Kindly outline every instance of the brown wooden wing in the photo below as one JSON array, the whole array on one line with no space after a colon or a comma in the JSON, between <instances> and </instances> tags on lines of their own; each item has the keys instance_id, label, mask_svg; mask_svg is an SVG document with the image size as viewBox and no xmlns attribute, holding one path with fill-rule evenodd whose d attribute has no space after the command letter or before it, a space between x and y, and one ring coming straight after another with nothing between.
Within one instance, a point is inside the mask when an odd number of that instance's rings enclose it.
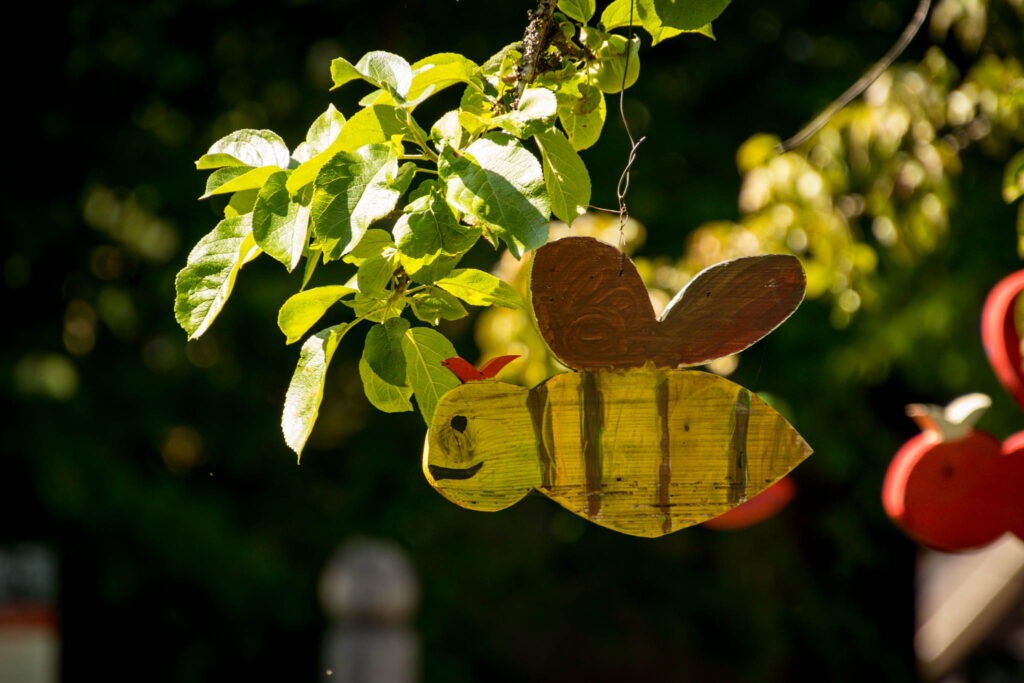
<instances>
[{"instance_id":1,"label":"brown wooden wing","mask_svg":"<svg viewBox=\"0 0 1024 683\"><path fill-rule=\"evenodd\" d=\"M536 251L532 265L531 286L533 307L539 330L554 354L567 366L581 371L642 366L649 361L660 367L696 365L745 350L788 318L802 301L806 285L805 274L797 258L787 255L760 255L727 261L703 270L672 300L660 319L656 318L645 286L631 260L614 247L588 237L567 237L545 245Z\"/></svg>"},{"instance_id":2,"label":"brown wooden wing","mask_svg":"<svg viewBox=\"0 0 1024 683\"><path fill-rule=\"evenodd\" d=\"M805 273L798 259L789 255L772 254L741 258L717 264L700 272L672 300L660 318L661 337L666 345L663 358L670 361L670 365L697 365L744 350L772 331L794 312L804 297L806 282Z\"/></svg>"},{"instance_id":3,"label":"brown wooden wing","mask_svg":"<svg viewBox=\"0 0 1024 683\"><path fill-rule=\"evenodd\" d=\"M611 368L642 366L647 358L646 340L651 342L656 335L657 322L646 288L632 261L616 248L589 237L568 237L546 244L537 250L532 263L531 280L532 304L539 330L553 353L567 366L583 371Z\"/></svg>"}]
</instances>

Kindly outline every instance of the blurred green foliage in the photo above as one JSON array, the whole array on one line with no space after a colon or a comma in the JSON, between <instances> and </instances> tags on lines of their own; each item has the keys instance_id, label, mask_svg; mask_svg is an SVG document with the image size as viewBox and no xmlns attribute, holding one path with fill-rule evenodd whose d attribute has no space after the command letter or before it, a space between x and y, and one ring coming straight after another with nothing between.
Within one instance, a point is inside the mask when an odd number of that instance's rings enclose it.
<instances>
[{"instance_id":1,"label":"blurred green foliage","mask_svg":"<svg viewBox=\"0 0 1024 683\"><path fill-rule=\"evenodd\" d=\"M0 484L0 542L42 538L60 553L64 676L99 670L110 680L186 681L315 677L322 628L314 588L319 568L339 542L358 534L392 537L409 551L424 583L424 600L416 622L423 644L425 680L899 681L913 679L913 545L887 523L878 500L882 475L895 449L916 430L901 410L910 401L942 403L966 391L988 391L996 402L979 426L1003 438L1024 421L988 370L976 328L987 289L1018 267L1015 210L1001 199L1005 165L1020 141L1020 1L939 2L930 34L919 36L897 69L805 149L764 163L794 164L797 185L764 202L745 203L758 161L735 168L735 153L756 131L791 134L861 74L895 39L915 2L857 0L840 6L789 0L737 2L715 23L716 42L698 38L641 50L644 71L623 104L635 133L648 136L633 171L628 208L647 227L642 256L670 291L709 222L725 220L738 227L776 226L784 202L793 204L784 244L807 215L806 235L838 225L878 258L852 258L845 288L825 278L822 294L741 359L732 379L785 399L789 417L817 451L796 473L799 496L779 517L731 535L694 528L656 541L624 537L585 523L539 496L495 515L459 510L432 491L418 471L423 427L416 414L383 415L369 409L358 374L359 347L343 339L301 468L281 441L277 415L295 357L274 328L274 316L296 281L269 260L248 266L232 305L203 339L185 344L168 308L176 268L218 213L194 201L204 190L190 163L231 129L271 127L295 141L328 103L329 59L383 48L416 59L443 47L482 62L498 46L519 39L532 3L289 1L258 7L230 0L195 5L169 0L125 4L82 1L60 8L36 6L24 26L47 26L46 34L16 30L10 88L20 103L9 135L18 174L4 188L8 241L2 265L9 321L2 355L5 413ZM615 205L615 185L628 151L625 133L612 115L601 144L584 152L598 207ZM857 117L899 117L920 80L934 133L901 124L879 137L854 136ZM904 197L894 189L869 205L871 168L915 181ZM472 325L459 321L444 328L463 356L473 359ZM497 255L481 245L462 263L488 269ZM846 290L861 297L855 316L837 318ZM800 194L799 177L809 171L820 177L820 193ZM966 124L966 143L951 157L941 147ZM862 195L861 213L846 213L839 197ZM975 139L968 128L982 114L991 130ZM863 168L851 155L858 143L867 155Z\"/></svg>"}]
</instances>

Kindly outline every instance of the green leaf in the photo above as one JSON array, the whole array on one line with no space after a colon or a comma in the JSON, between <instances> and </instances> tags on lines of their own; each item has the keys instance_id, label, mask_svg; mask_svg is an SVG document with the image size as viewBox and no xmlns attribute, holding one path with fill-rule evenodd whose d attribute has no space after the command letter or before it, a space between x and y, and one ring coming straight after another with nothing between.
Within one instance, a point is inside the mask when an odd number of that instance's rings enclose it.
<instances>
[{"instance_id":1,"label":"green leaf","mask_svg":"<svg viewBox=\"0 0 1024 683\"><path fill-rule=\"evenodd\" d=\"M514 138L503 133L490 133L469 146L461 157L448 147L444 147L439 163L439 178L448 184L446 198L449 204L469 217L481 227L488 229L504 241L517 259L523 251L539 247L547 239L547 221L550 214L549 200L544 189L543 171L539 162Z\"/></svg>"},{"instance_id":2,"label":"green leaf","mask_svg":"<svg viewBox=\"0 0 1024 683\"><path fill-rule=\"evenodd\" d=\"M332 285L315 288L297 293L286 300L279 311L277 323L282 332L286 335L288 344L298 341L326 312L329 308L345 297L358 291L354 288L338 285Z\"/></svg>"},{"instance_id":3,"label":"green leaf","mask_svg":"<svg viewBox=\"0 0 1024 683\"><path fill-rule=\"evenodd\" d=\"M386 144L372 144L361 148L354 153L340 152L324 166L317 177L312 206L311 221L314 234L321 243L325 261L343 256L355 246L372 223L387 216L394 208L401 193L389 186L397 172L397 156L393 146Z\"/></svg>"},{"instance_id":4,"label":"green leaf","mask_svg":"<svg viewBox=\"0 0 1024 683\"><path fill-rule=\"evenodd\" d=\"M387 231L375 228L367 231L357 245L343 258L344 262L359 266L368 259L381 255L387 249L395 246L391 236Z\"/></svg>"},{"instance_id":5,"label":"green leaf","mask_svg":"<svg viewBox=\"0 0 1024 683\"><path fill-rule=\"evenodd\" d=\"M682 33L699 33L714 38L711 27L712 18L697 25L692 25L703 16L713 15L717 17L728 4L730 0L662 0L636 0L633 13L633 24L642 26L652 37L654 46L664 40ZM630 0L615 0L603 11L600 22L606 31L630 25Z\"/></svg>"},{"instance_id":6,"label":"green leaf","mask_svg":"<svg viewBox=\"0 0 1024 683\"><path fill-rule=\"evenodd\" d=\"M414 392L419 409L425 421L429 425L438 401L446 392L459 385L460 381L455 375L442 365L442 361L457 355L453 346L445 337L433 329L421 327L415 327L407 330L402 339L402 347L407 366L407 380Z\"/></svg>"},{"instance_id":7,"label":"green leaf","mask_svg":"<svg viewBox=\"0 0 1024 683\"><path fill-rule=\"evenodd\" d=\"M404 100L408 94L412 80L412 70L408 62L398 55L382 51L376 51L365 54L355 66L340 57L333 60L331 66L333 90L352 80L361 78L373 85L388 91L392 96L396 95Z\"/></svg>"},{"instance_id":8,"label":"green leaf","mask_svg":"<svg viewBox=\"0 0 1024 683\"><path fill-rule=\"evenodd\" d=\"M699 31L719 16L732 0L647 0L653 4L654 10L663 26L684 31Z\"/></svg>"},{"instance_id":9,"label":"green leaf","mask_svg":"<svg viewBox=\"0 0 1024 683\"><path fill-rule=\"evenodd\" d=\"M253 211L253 234L257 244L268 254L285 265L289 271L293 271L301 258L308 240L309 217L311 208L308 195L303 201L292 201L286 188L287 172L280 170L269 177L259 192Z\"/></svg>"},{"instance_id":10,"label":"green leaf","mask_svg":"<svg viewBox=\"0 0 1024 683\"><path fill-rule=\"evenodd\" d=\"M334 326L320 331L311 337L303 344L298 362L286 393L282 422L282 430L287 444L301 458L302 451L315 423L323 397L323 392L328 367L340 341L344 335L356 322L351 322Z\"/></svg>"},{"instance_id":11,"label":"green leaf","mask_svg":"<svg viewBox=\"0 0 1024 683\"><path fill-rule=\"evenodd\" d=\"M509 113L492 119L493 123L499 125L514 136L521 138L529 137L546 128L549 121L555 116L557 109L556 95L549 89L542 87L533 87L525 90L516 109Z\"/></svg>"},{"instance_id":12,"label":"green leaf","mask_svg":"<svg viewBox=\"0 0 1024 683\"><path fill-rule=\"evenodd\" d=\"M462 55L454 53L437 53L424 58L416 62L412 66L413 77L408 93L408 100L417 100L429 87L433 86L432 95L456 83L468 83L477 67L475 63Z\"/></svg>"},{"instance_id":13,"label":"green leaf","mask_svg":"<svg viewBox=\"0 0 1024 683\"><path fill-rule=\"evenodd\" d=\"M564 135L558 129L552 128L535 136L536 141L541 151L545 183L554 215L569 224L577 217L585 213L591 197L591 184L588 172L582 160Z\"/></svg>"},{"instance_id":14,"label":"green leaf","mask_svg":"<svg viewBox=\"0 0 1024 683\"><path fill-rule=\"evenodd\" d=\"M407 382L406 361L402 346L402 339L410 327L408 322L401 318L395 317L373 326L367 334L362 357L377 376L385 382L394 386L406 386Z\"/></svg>"},{"instance_id":15,"label":"green leaf","mask_svg":"<svg viewBox=\"0 0 1024 683\"><path fill-rule=\"evenodd\" d=\"M266 166L257 168L239 167L223 168L213 172L208 178L205 193L199 199L205 199L211 196L261 188L266 180L281 169L275 166Z\"/></svg>"},{"instance_id":16,"label":"green leaf","mask_svg":"<svg viewBox=\"0 0 1024 683\"><path fill-rule=\"evenodd\" d=\"M584 24L588 22L595 12L596 8L595 4L595 0L559 0L557 5L558 9L568 16L575 20Z\"/></svg>"},{"instance_id":17,"label":"green leaf","mask_svg":"<svg viewBox=\"0 0 1024 683\"><path fill-rule=\"evenodd\" d=\"M359 266L357 273L357 283L360 292L371 297L385 297L386 288L395 270L395 265L390 258L378 254L367 259Z\"/></svg>"},{"instance_id":18,"label":"green leaf","mask_svg":"<svg viewBox=\"0 0 1024 683\"><path fill-rule=\"evenodd\" d=\"M453 110L446 113L433 124L430 131L430 137L435 143L439 143L443 141L456 149L461 149L464 145L466 140L465 131L459 120L459 110Z\"/></svg>"},{"instance_id":19,"label":"green leaf","mask_svg":"<svg viewBox=\"0 0 1024 683\"><path fill-rule=\"evenodd\" d=\"M405 298L403 297L392 300L388 297L371 297L359 292L350 300L341 302L353 309L355 315L360 318L364 318L373 322L381 322L400 315L405 306Z\"/></svg>"},{"instance_id":20,"label":"green leaf","mask_svg":"<svg viewBox=\"0 0 1024 683\"><path fill-rule=\"evenodd\" d=\"M314 181L325 164L341 151L354 152L365 145L386 142L396 135L404 135L406 128L405 120L394 106L377 105L362 109L346 121L338 135L328 148L302 163L293 171L288 180L287 189L293 194L306 185Z\"/></svg>"},{"instance_id":21,"label":"green leaf","mask_svg":"<svg viewBox=\"0 0 1024 683\"><path fill-rule=\"evenodd\" d=\"M224 306L233 288L240 267L260 252L251 234L251 214L222 220L215 228L198 242L189 255L185 266L177 275L175 281L176 296L175 305L175 318L189 335L188 339L195 339L205 332Z\"/></svg>"},{"instance_id":22,"label":"green leaf","mask_svg":"<svg viewBox=\"0 0 1024 683\"><path fill-rule=\"evenodd\" d=\"M596 87L583 82L578 84L578 90L581 95L577 98L568 98L564 101L560 97L558 112L559 120L566 132L570 143L575 150L581 150L590 147L599 139L606 115L606 106L604 94Z\"/></svg>"},{"instance_id":23,"label":"green leaf","mask_svg":"<svg viewBox=\"0 0 1024 683\"><path fill-rule=\"evenodd\" d=\"M393 232L401 264L410 272L414 272L437 259L441 254L456 255L466 251L475 244L480 235L480 230L460 224L434 181L425 181L418 190L426 186L431 188L428 194L410 202L393 228Z\"/></svg>"},{"instance_id":24,"label":"green leaf","mask_svg":"<svg viewBox=\"0 0 1024 683\"><path fill-rule=\"evenodd\" d=\"M224 209L224 214L225 218L230 218L243 215L252 212L258 195L258 189L251 189L234 193Z\"/></svg>"},{"instance_id":25,"label":"green leaf","mask_svg":"<svg viewBox=\"0 0 1024 683\"><path fill-rule=\"evenodd\" d=\"M491 274L475 269L455 269L448 277L436 281L436 285L466 302L472 305L484 306L489 305L498 305L514 309L526 309L521 297L512 286Z\"/></svg>"},{"instance_id":26,"label":"green leaf","mask_svg":"<svg viewBox=\"0 0 1024 683\"><path fill-rule=\"evenodd\" d=\"M360 377L363 383L364 393L372 405L382 412L391 413L411 411L413 407L409 399L413 393L412 388L407 386L395 386L381 379L370 367L365 358L361 358L358 365Z\"/></svg>"},{"instance_id":27,"label":"green leaf","mask_svg":"<svg viewBox=\"0 0 1024 683\"><path fill-rule=\"evenodd\" d=\"M1002 192L1004 200L1008 203L1012 202L1024 195L1024 149L1013 156L1007 164L1004 174Z\"/></svg>"},{"instance_id":28,"label":"green leaf","mask_svg":"<svg viewBox=\"0 0 1024 683\"><path fill-rule=\"evenodd\" d=\"M413 313L417 318L434 326L438 325L441 319L450 320L456 320L464 317L469 314L459 300L447 292L437 287L432 286L427 289L417 293L410 298L410 306Z\"/></svg>"},{"instance_id":29,"label":"green leaf","mask_svg":"<svg viewBox=\"0 0 1024 683\"><path fill-rule=\"evenodd\" d=\"M290 158L288 149L283 140L275 133L269 130L242 129L234 132L213 144L207 153L195 162L199 170L235 166L247 166L256 168L264 166L276 166L282 169L288 168Z\"/></svg>"},{"instance_id":30,"label":"green leaf","mask_svg":"<svg viewBox=\"0 0 1024 683\"><path fill-rule=\"evenodd\" d=\"M320 249L312 249L307 244L306 255L306 263L304 269L302 281L299 289L303 291L310 281L320 261L322 255Z\"/></svg>"},{"instance_id":31,"label":"green leaf","mask_svg":"<svg viewBox=\"0 0 1024 683\"><path fill-rule=\"evenodd\" d=\"M328 149L338 138L346 121L344 117L331 103L327 110L318 117L309 128L304 142L297 147L293 153L293 158L301 163L305 162Z\"/></svg>"},{"instance_id":32,"label":"green leaf","mask_svg":"<svg viewBox=\"0 0 1024 683\"><path fill-rule=\"evenodd\" d=\"M410 278L414 281L421 284L431 284L438 279L446 276L451 272L461 259L462 255L451 256L442 254L430 262L413 271L407 271Z\"/></svg>"}]
</instances>

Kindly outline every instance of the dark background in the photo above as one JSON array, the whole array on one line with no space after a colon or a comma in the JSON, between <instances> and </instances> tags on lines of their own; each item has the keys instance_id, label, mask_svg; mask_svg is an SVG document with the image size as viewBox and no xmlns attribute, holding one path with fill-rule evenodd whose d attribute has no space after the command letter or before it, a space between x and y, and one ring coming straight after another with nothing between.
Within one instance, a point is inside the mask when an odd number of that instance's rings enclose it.
<instances>
[{"instance_id":1,"label":"dark background","mask_svg":"<svg viewBox=\"0 0 1024 683\"><path fill-rule=\"evenodd\" d=\"M733 380L783 397L815 455L795 473L800 495L779 517L740 533L687 530L656 541L627 537L581 521L539 495L494 515L464 511L436 495L419 472L423 425L418 414L382 415L366 405L356 371L359 338L346 339L332 365L322 417L299 467L280 434L279 411L298 352L275 328L276 311L298 282L268 258L246 267L228 306L202 341L188 343L172 317L173 279L191 247L217 220L218 205L197 201L205 179L191 164L219 137L239 127L273 128L293 147L329 101L351 115L360 91L328 92L329 59L381 48L414 60L438 51L461 52L478 63L522 34L530 1L277 2L147 0L34 6L29 17L9 23L5 77L7 170L3 186L5 339L0 355L5 421L0 452L0 542L45 541L59 556L63 673L70 682L95 671L108 680L313 680L324 623L315 592L318 572L336 545L354 536L390 537L408 551L422 580L423 600L416 619L426 681L534 680L913 681L913 545L887 521L879 503L880 482L893 452L917 429L902 415L905 402L943 402L968 391L986 391L996 400L981 426L1003 437L1024 421L988 370L976 328L986 290L1017 267L1013 212L998 197L1004 158L968 152L958 185L962 198L942 247L915 266L881 263L882 303L839 331L829 325L829 302L808 300L788 323L746 355ZM913 9L914 2L751 0L734 3L714 25L718 41L686 36L641 51L642 73L625 106L638 133L649 136L635 165L629 207L649 230L643 255L681 256L687 232L705 221L737 217L734 150L755 131L791 135L889 48ZM594 205L609 206L629 146L613 115L598 146L583 153L594 182ZM904 326L915 348L878 359L880 335L899 335ZM898 315L926 297L941 325ZM474 358L469 325L448 327L464 356ZM904 58L918 60L930 42L922 33ZM951 39L949 57L969 65Z\"/></svg>"}]
</instances>

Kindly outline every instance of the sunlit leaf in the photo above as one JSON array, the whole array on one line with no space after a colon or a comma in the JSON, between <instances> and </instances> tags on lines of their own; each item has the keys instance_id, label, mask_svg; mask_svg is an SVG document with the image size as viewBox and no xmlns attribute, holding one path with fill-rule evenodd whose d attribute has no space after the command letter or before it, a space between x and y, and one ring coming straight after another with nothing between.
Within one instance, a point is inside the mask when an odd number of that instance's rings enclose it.
<instances>
[{"instance_id":1,"label":"sunlit leaf","mask_svg":"<svg viewBox=\"0 0 1024 683\"><path fill-rule=\"evenodd\" d=\"M385 230L375 228L366 231L356 246L343 258L344 262L359 266L368 259L381 255L387 249L395 246L390 233Z\"/></svg>"},{"instance_id":2,"label":"sunlit leaf","mask_svg":"<svg viewBox=\"0 0 1024 683\"><path fill-rule=\"evenodd\" d=\"M525 309L524 304L520 295L512 286L491 274L475 269L456 269L447 277L436 281L435 285L472 305L498 305L514 309Z\"/></svg>"},{"instance_id":3,"label":"sunlit leaf","mask_svg":"<svg viewBox=\"0 0 1024 683\"><path fill-rule=\"evenodd\" d=\"M407 380L414 393L418 407L425 421L429 425L438 401L448 391L460 384L459 380L442 365L443 360L458 355L450 341L438 332L430 328L414 327L406 331L402 339L402 348L407 362Z\"/></svg>"},{"instance_id":4,"label":"sunlit leaf","mask_svg":"<svg viewBox=\"0 0 1024 683\"><path fill-rule=\"evenodd\" d=\"M214 143L206 154L195 163L199 170L231 166L247 166L256 168L264 166L276 166L284 170L288 167L290 159L288 149L283 140L275 132L268 130L243 129L234 132Z\"/></svg>"},{"instance_id":5,"label":"sunlit leaf","mask_svg":"<svg viewBox=\"0 0 1024 683\"><path fill-rule=\"evenodd\" d=\"M294 270L302 256L308 239L309 220L311 207L307 191L305 200L293 201L286 188L287 172L279 171L269 177L259 192L253 211L253 235L258 245L268 254L285 265L290 271Z\"/></svg>"},{"instance_id":6,"label":"sunlit leaf","mask_svg":"<svg viewBox=\"0 0 1024 683\"><path fill-rule=\"evenodd\" d=\"M389 258L379 254L367 259L360 265L357 274L357 280L359 291L364 294L373 297L384 297L386 288L395 270L395 265Z\"/></svg>"},{"instance_id":7,"label":"sunlit leaf","mask_svg":"<svg viewBox=\"0 0 1024 683\"><path fill-rule=\"evenodd\" d=\"M333 89L351 81L361 78L372 84L404 99L407 95L412 81L412 70L408 62L398 55L383 51L374 51L366 54L354 65L340 57L333 60L331 66Z\"/></svg>"},{"instance_id":8,"label":"sunlit leaf","mask_svg":"<svg viewBox=\"0 0 1024 683\"><path fill-rule=\"evenodd\" d=\"M547 222L550 211L549 201L544 188L543 171L539 162L514 138L503 133L491 133L471 144L462 156L456 156L453 150L445 148L439 162L439 178L448 184L446 198L448 203L503 240L517 258L523 251L539 247L547 240Z\"/></svg>"},{"instance_id":9,"label":"sunlit leaf","mask_svg":"<svg viewBox=\"0 0 1024 683\"><path fill-rule=\"evenodd\" d=\"M405 386L407 381L406 361L402 346L402 340L410 326L406 320L397 317L386 320L383 324L374 325L367 334L364 347L363 357L373 372L381 379L389 384L396 386Z\"/></svg>"},{"instance_id":10,"label":"sunlit leaf","mask_svg":"<svg viewBox=\"0 0 1024 683\"><path fill-rule=\"evenodd\" d=\"M479 239L480 230L460 224L433 181L422 184L434 189L426 195L409 203L393 229L401 263L408 271L413 272L434 261L442 254L456 255L467 250Z\"/></svg>"},{"instance_id":11,"label":"sunlit leaf","mask_svg":"<svg viewBox=\"0 0 1024 683\"><path fill-rule=\"evenodd\" d=\"M557 110L557 103L555 95L550 89L541 87L526 88L517 106L511 113L493 119L493 123L497 124L510 133L520 138L528 137L545 129L549 121L554 118Z\"/></svg>"},{"instance_id":12,"label":"sunlit leaf","mask_svg":"<svg viewBox=\"0 0 1024 683\"><path fill-rule=\"evenodd\" d=\"M436 326L441 319L450 320L455 320L465 317L468 313L459 300L447 292L435 286L421 292L416 293L410 300L410 306L413 313L417 318L432 325Z\"/></svg>"},{"instance_id":13,"label":"sunlit leaf","mask_svg":"<svg viewBox=\"0 0 1024 683\"><path fill-rule=\"evenodd\" d=\"M211 196L261 188L266 180L281 169L275 166L266 166L258 168L248 169L244 167L236 167L219 169L211 174L208 179L205 193L199 199L204 199Z\"/></svg>"},{"instance_id":14,"label":"sunlit leaf","mask_svg":"<svg viewBox=\"0 0 1024 683\"><path fill-rule=\"evenodd\" d=\"M338 258L352 249L373 222L386 216L393 210L401 194L388 184L397 172L397 158L393 146L385 144L366 145L354 153L340 152L325 165L317 177L311 216L313 232L322 245L325 261Z\"/></svg>"},{"instance_id":15,"label":"sunlit leaf","mask_svg":"<svg viewBox=\"0 0 1024 683\"><path fill-rule=\"evenodd\" d=\"M535 136L538 145L542 154L542 162L545 182L554 215L569 224L577 217L583 214L590 203L591 185L589 174L582 160L562 133L554 127Z\"/></svg>"},{"instance_id":16,"label":"sunlit leaf","mask_svg":"<svg viewBox=\"0 0 1024 683\"><path fill-rule=\"evenodd\" d=\"M282 306L279 312L277 323L282 332L286 335L288 344L298 341L325 313L331 307L344 297L357 292L355 288L339 285L332 285L305 290L290 297Z\"/></svg>"},{"instance_id":17,"label":"sunlit leaf","mask_svg":"<svg viewBox=\"0 0 1024 683\"><path fill-rule=\"evenodd\" d=\"M557 5L558 9L571 18L582 23L588 22L593 15L596 9L595 0L559 0Z\"/></svg>"},{"instance_id":18,"label":"sunlit leaf","mask_svg":"<svg viewBox=\"0 0 1024 683\"><path fill-rule=\"evenodd\" d=\"M400 113L392 106L378 105L362 109L346 121L334 141L323 151L313 156L291 172L287 184L288 191L293 194L306 185L314 181L325 164L339 152L354 152L365 145L386 142L396 135L402 135L405 131L405 123L400 117Z\"/></svg>"},{"instance_id":19,"label":"sunlit leaf","mask_svg":"<svg viewBox=\"0 0 1024 683\"><path fill-rule=\"evenodd\" d=\"M407 412L413 409L410 399L414 391L408 386L396 386L385 381L372 370L363 356L358 363L359 372L365 394L370 403L379 410L386 413Z\"/></svg>"},{"instance_id":20,"label":"sunlit leaf","mask_svg":"<svg viewBox=\"0 0 1024 683\"><path fill-rule=\"evenodd\" d=\"M567 134L569 141L575 150L585 149L591 146L599 139L606 115L606 105L604 95L597 87L584 83L578 84L579 98L567 98L559 97L558 118Z\"/></svg>"},{"instance_id":21,"label":"sunlit leaf","mask_svg":"<svg viewBox=\"0 0 1024 683\"><path fill-rule=\"evenodd\" d=\"M301 459L301 453L315 423L322 400L328 367L342 337L355 323L351 322L324 329L312 336L303 344L298 362L286 393L282 421L282 430L287 444Z\"/></svg>"},{"instance_id":22,"label":"sunlit leaf","mask_svg":"<svg viewBox=\"0 0 1024 683\"><path fill-rule=\"evenodd\" d=\"M224 306L233 288L239 269L260 251L252 236L251 213L243 216L223 220L209 233L198 242L189 255L185 266L177 275L175 282L176 295L175 306L175 318L189 335L189 339L197 338L205 332Z\"/></svg>"},{"instance_id":23,"label":"sunlit leaf","mask_svg":"<svg viewBox=\"0 0 1024 683\"><path fill-rule=\"evenodd\" d=\"M412 65L413 78L408 93L408 99L414 100L420 97L428 87L433 87L432 94L458 83L468 83L478 65L461 54L451 53L439 53L423 58Z\"/></svg>"},{"instance_id":24,"label":"sunlit leaf","mask_svg":"<svg viewBox=\"0 0 1024 683\"><path fill-rule=\"evenodd\" d=\"M344 117L331 103L327 110L318 117L311 125L307 133L305 141L296 148L292 155L295 160L303 163L328 149L338 138L346 121Z\"/></svg>"}]
</instances>

